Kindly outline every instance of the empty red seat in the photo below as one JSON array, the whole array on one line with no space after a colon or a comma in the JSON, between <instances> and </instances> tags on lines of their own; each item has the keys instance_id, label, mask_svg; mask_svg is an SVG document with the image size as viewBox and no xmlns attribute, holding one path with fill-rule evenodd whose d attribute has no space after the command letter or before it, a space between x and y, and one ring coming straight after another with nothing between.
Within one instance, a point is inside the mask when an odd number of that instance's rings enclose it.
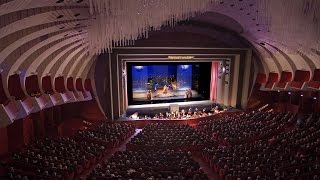
<instances>
[{"instance_id":1,"label":"empty red seat","mask_svg":"<svg viewBox=\"0 0 320 180\"><path fill-rule=\"evenodd\" d=\"M84 89L83 83L81 78L77 78L76 81L76 90L81 91L82 91L83 93Z\"/></svg>"},{"instance_id":2,"label":"empty red seat","mask_svg":"<svg viewBox=\"0 0 320 180\"><path fill-rule=\"evenodd\" d=\"M293 88L299 89L303 88L303 85L310 80L310 72L308 71L298 70L295 72L295 76L293 81L292 81L290 86Z\"/></svg>"},{"instance_id":3,"label":"empty red seat","mask_svg":"<svg viewBox=\"0 0 320 180\"><path fill-rule=\"evenodd\" d=\"M308 86L308 88L315 89L319 90L320 88L320 69L316 69L314 72L314 73L313 77L311 81L309 81Z\"/></svg>"},{"instance_id":4,"label":"empty red seat","mask_svg":"<svg viewBox=\"0 0 320 180\"><path fill-rule=\"evenodd\" d=\"M54 94L54 91L52 85L51 77L50 76L46 76L42 78L42 87L43 91L47 94Z\"/></svg>"},{"instance_id":5,"label":"empty red seat","mask_svg":"<svg viewBox=\"0 0 320 180\"><path fill-rule=\"evenodd\" d=\"M38 77L37 75L33 75L28 77L27 76L25 83L25 87L28 94L28 95L32 96L36 96L40 94L40 90L38 81Z\"/></svg>"},{"instance_id":6,"label":"empty red seat","mask_svg":"<svg viewBox=\"0 0 320 180\"><path fill-rule=\"evenodd\" d=\"M25 94L21 86L20 79L20 78L19 74L14 74L9 77L8 84L8 89L11 96L16 100L23 100L25 98Z\"/></svg>"},{"instance_id":7,"label":"empty red seat","mask_svg":"<svg viewBox=\"0 0 320 180\"><path fill-rule=\"evenodd\" d=\"M281 74L281 77L279 82L277 83L276 87L278 88L285 89L287 86L290 81L291 83L292 77L292 72L283 71Z\"/></svg>"},{"instance_id":8,"label":"empty red seat","mask_svg":"<svg viewBox=\"0 0 320 180\"><path fill-rule=\"evenodd\" d=\"M266 83L267 77L266 79L266 74L262 73L258 73L256 79L256 83L261 84Z\"/></svg>"},{"instance_id":9,"label":"empty red seat","mask_svg":"<svg viewBox=\"0 0 320 180\"><path fill-rule=\"evenodd\" d=\"M2 76L0 73L0 104L6 104L10 101L9 100L5 93L2 80Z\"/></svg>"},{"instance_id":10,"label":"empty red seat","mask_svg":"<svg viewBox=\"0 0 320 180\"><path fill-rule=\"evenodd\" d=\"M273 89L272 88L277 81L278 83L278 75L279 77L278 73L275 73L271 72L270 74L269 72L268 80L265 85L265 88L269 89Z\"/></svg>"},{"instance_id":11,"label":"empty red seat","mask_svg":"<svg viewBox=\"0 0 320 180\"><path fill-rule=\"evenodd\" d=\"M72 77L69 77L67 80L67 90L70 91L74 92L75 90L74 82Z\"/></svg>"},{"instance_id":12,"label":"empty red seat","mask_svg":"<svg viewBox=\"0 0 320 180\"><path fill-rule=\"evenodd\" d=\"M58 93L65 93L66 91L64 80L64 77L62 76L55 78L55 88Z\"/></svg>"}]
</instances>

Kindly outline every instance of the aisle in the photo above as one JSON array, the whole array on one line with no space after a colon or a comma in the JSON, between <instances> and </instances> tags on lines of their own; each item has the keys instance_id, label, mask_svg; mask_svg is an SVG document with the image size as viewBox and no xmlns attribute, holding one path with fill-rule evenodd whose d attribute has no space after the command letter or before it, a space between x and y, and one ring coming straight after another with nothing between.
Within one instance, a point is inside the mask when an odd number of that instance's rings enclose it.
<instances>
[{"instance_id":1,"label":"aisle","mask_svg":"<svg viewBox=\"0 0 320 180\"><path fill-rule=\"evenodd\" d=\"M214 173L209 165L201 158L200 157L199 155L193 155L193 159L197 162L198 162L200 166L203 171L207 176L210 180L220 180L219 176L215 173Z\"/></svg>"},{"instance_id":2,"label":"aisle","mask_svg":"<svg viewBox=\"0 0 320 180\"><path fill-rule=\"evenodd\" d=\"M218 175L214 173L207 163L198 155L193 155L193 159L197 162L198 162L200 166L204 172L210 180L220 180ZM126 149L126 145L131 139L132 138L142 131L142 129L136 129L134 134L128 138L119 146L110 150L109 152L103 160L101 160L101 162L106 161L110 158L112 157L112 155L118 151L125 151ZM95 167L94 167L84 172L83 172L81 176L76 178L77 179L79 179L84 180Z\"/></svg>"},{"instance_id":3,"label":"aisle","mask_svg":"<svg viewBox=\"0 0 320 180\"><path fill-rule=\"evenodd\" d=\"M134 134L132 135L128 138L119 146L110 150L109 152L105 157L100 163L105 161L112 157L113 154L118 151L125 151L126 149L126 145L130 140L132 138L142 131L142 129L136 129ZM96 166L95 166L90 169L82 173L80 177L76 177L76 179L79 179L84 180ZM99 164L98 162L96 165Z\"/></svg>"}]
</instances>

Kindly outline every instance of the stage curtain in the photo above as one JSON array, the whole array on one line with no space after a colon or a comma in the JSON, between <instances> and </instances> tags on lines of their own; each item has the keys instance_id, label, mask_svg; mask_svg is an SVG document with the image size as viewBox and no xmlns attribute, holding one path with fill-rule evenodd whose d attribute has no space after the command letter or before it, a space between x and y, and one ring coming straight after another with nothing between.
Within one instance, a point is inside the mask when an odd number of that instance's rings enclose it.
<instances>
[{"instance_id":1,"label":"stage curtain","mask_svg":"<svg viewBox=\"0 0 320 180\"><path fill-rule=\"evenodd\" d=\"M218 80L218 76L219 62L212 62L211 75L210 92L210 100L215 101L217 98L217 92Z\"/></svg>"}]
</instances>

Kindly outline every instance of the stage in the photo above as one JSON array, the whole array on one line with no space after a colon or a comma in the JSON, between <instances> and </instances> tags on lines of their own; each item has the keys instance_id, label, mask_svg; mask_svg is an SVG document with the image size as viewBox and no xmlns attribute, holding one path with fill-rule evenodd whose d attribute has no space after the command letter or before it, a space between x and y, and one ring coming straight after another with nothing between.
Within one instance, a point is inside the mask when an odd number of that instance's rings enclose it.
<instances>
[{"instance_id":1,"label":"stage","mask_svg":"<svg viewBox=\"0 0 320 180\"><path fill-rule=\"evenodd\" d=\"M152 92L151 99L151 100L155 100L155 101L159 100L163 100L180 99L184 99L185 97L185 90L168 91L167 93L163 93L163 90L157 90L156 92ZM147 99L147 92L133 92L133 100L136 101L146 101ZM192 94L192 97L195 98L201 97L196 90L191 90Z\"/></svg>"},{"instance_id":2,"label":"stage","mask_svg":"<svg viewBox=\"0 0 320 180\"><path fill-rule=\"evenodd\" d=\"M191 108L193 112L196 108L200 111L204 110L202 109L210 110L218 105L220 108L220 105L215 103L214 101L206 100L203 101L181 102L168 103L152 104L134 105L130 105L128 106L126 114L125 114L119 119L122 120L132 120L132 119L128 117L134 113L137 112L140 114L149 115L151 116L155 114L161 113L170 112L170 105L178 105L179 111L183 110L187 111Z\"/></svg>"}]
</instances>

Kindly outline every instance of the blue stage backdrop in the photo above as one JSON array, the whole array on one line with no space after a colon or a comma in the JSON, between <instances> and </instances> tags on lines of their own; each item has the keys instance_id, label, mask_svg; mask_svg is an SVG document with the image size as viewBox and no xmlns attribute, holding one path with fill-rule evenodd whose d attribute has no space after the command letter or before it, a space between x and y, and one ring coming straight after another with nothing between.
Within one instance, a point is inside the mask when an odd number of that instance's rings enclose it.
<instances>
[{"instance_id":1,"label":"blue stage backdrop","mask_svg":"<svg viewBox=\"0 0 320 180\"><path fill-rule=\"evenodd\" d=\"M185 90L191 89L192 99L187 99L192 101L203 100L208 100L210 95L210 83L211 75L211 62L135 62L127 64L128 69L127 76L128 101L130 105L137 104L172 102L179 102L187 100Z\"/></svg>"},{"instance_id":2,"label":"blue stage backdrop","mask_svg":"<svg viewBox=\"0 0 320 180\"><path fill-rule=\"evenodd\" d=\"M177 72L177 88L178 90L182 90L191 89L192 85L192 66L190 65L178 65Z\"/></svg>"},{"instance_id":3,"label":"blue stage backdrop","mask_svg":"<svg viewBox=\"0 0 320 180\"><path fill-rule=\"evenodd\" d=\"M149 66L132 66L132 84L133 92L145 92L147 89L148 76L148 72Z\"/></svg>"}]
</instances>

